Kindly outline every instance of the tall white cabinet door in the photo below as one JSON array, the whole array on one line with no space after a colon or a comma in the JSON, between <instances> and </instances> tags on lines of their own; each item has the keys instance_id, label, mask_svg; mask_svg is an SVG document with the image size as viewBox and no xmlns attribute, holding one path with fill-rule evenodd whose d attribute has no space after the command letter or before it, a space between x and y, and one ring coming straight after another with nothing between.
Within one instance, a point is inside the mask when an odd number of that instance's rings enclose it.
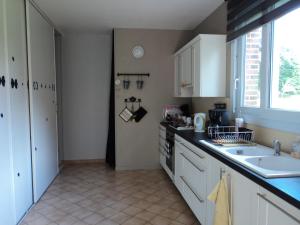
<instances>
[{"instance_id":1,"label":"tall white cabinet door","mask_svg":"<svg viewBox=\"0 0 300 225\"><path fill-rule=\"evenodd\" d=\"M186 86L191 86L193 85L192 72L192 48L188 48L182 52L181 55L181 72L180 70L181 78L181 85Z\"/></svg>"},{"instance_id":2,"label":"tall white cabinet door","mask_svg":"<svg viewBox=\"0 0 300 225\"><path fill-rule=\"evenodd\" d=\"M272 193L271 193L263 188L260 187L260 190L258 194L259 203L258 206L258 225L300 225L300 210L291 205Z\"/></svg>"},{"instance_id":3,"label":"tall white cabinet door","mask_svg":"<svg viewBox=\"0 0 300 225\"><path fill-rule=\"evenodd\" d=\"M257 194L259 190L259 186L236 171L232 170L231 173L231 194L232 192L231 201L231 207L232 225L256 225L258 216L258 198Z\"/></svg>"},{"instance_id":4,"label":"tall white cabinet door","mask_svg":"<svg viewBox=\"0 0 300 225\"><path fill-rule=\"evenodd\" d=\"M4 33L4 26L5 28L4 19L4 0L0 0L0 81L1 79L0 86L0 141L1 145L0 150L0 166L1 164L0 175L1 182L0 189L0 224L10 225L14 224L14 213L13 209L14 205L12 178L13 177L12 158L9 140L9 133L8 94L8 89L9 85L8 80L6 66L5 46Z\"/></svg>"},{"instance_id":5,"label":"tall white cabinet door","mask_svg":"<svg viewBox=\"0 0 300 225\"><path fill-rule=\"evenodd\" d=\"M31 162L30 136L28 90L27 84L28 80L27 71L26 33L25 10L24 0L5 0L6 23L6 39L8 70L9 79L8 80L7 85L9 85L10 109L9 113L10 117L11 137L10 137L13 159L14 186L16 219L18 222L32 204L32 185Z\"/></svg>"},{"instance_id":6,"label":"tall white cabinet door","mask_svg":"<svg viewBox=\"0 0 300 225\"><path fill-rule=\"evenodd\" d=\"M26 11L27 9L27 26L29 69L30 92L31 124L32 137L33 161L33 175L34 197L34 202L38 201L58 173L58 153L57 130L56 96L55 89L55 48L54 29L27 0Z\"/></svg>"}]
</instances>

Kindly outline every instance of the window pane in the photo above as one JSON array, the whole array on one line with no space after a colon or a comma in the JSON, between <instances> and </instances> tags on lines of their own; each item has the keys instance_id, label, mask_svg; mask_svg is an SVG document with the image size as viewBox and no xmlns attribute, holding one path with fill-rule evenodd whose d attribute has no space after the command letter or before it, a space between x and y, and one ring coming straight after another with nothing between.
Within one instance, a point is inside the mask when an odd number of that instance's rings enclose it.
<instances>
[{"instance_id":1,"label":"window pane","mask_svg":"<svg viewBox=\"0 0 300 225\"><path fill-rule=\"evenodd\" d=\"M262 28L257 29L252 31L247 34L246 33L245 59L245 63L244 72L245 70L244 79L244 97L243 106L248 107L260 107L260 85L261 63L261 58L262 54L261 50L262 40Z\"/></svg>"},{"instance_id":2,"label":"window pane","mask_svg":"<svg viewBox=\"0 0 300 225\"><path fill-rule=\"evenodd\" d=\"M300 15L300 9L297 9L275 21L274 24L274 37L273 60L273 69L271 101L271 108L278 108L288 110L293 110L300 111L300 46L299 42L300 38L300 31L299 27Z\"/></svg>"}]
</instances>

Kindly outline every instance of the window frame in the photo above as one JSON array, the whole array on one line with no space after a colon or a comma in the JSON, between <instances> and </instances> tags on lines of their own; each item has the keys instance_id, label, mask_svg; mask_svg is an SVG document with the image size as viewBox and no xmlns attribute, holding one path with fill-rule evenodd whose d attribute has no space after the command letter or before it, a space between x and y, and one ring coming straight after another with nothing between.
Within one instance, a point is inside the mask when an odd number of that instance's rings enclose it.
<instances>
[{"instance_id":1,"label":"window frame","mask_svg":"<svg viewBox=\"0 0 300 225\"><path fill-rule=\"evenodd\" d=\"M245 46L246 34L240 37L231 42L231 66L232 70L231 81L231 97L233 110L233 114L237 117L241 117L244 118L245 122L256 125L279 130L296 133L300 133L300 111L293 111L281 109L271 108L272 84L272 70L273 66L272 64L274 33L274 22L272 21L262 26L262 52L260 90L260 107L247 107L243 106L244 96L245 52L246 44Z\"/></svg>"}]
</instances>

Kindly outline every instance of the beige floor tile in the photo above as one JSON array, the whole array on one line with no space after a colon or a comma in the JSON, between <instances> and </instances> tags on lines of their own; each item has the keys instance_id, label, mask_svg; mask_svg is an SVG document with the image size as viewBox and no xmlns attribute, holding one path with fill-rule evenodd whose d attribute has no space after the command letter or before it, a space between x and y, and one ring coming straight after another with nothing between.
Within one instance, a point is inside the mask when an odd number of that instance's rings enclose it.
<instances>
[{"instance_id":1,"label":"beige floor tile","mask_svg":"<svg viewBox=\"0 0 300 225\"><path fill-rule=\"evenodd\" d=\"M154 217L150 222L151 224L156 225L167 225L171 224L172 221L170 219L157 215L159 216Z\"/></svg>"},{"instance_id":2,"label":"beige floor tile","mask_svg":"<svg viewBox=\"0 0 300 225\"><path fill-rule=\"evenodd\" d=\"M96 225L119 225L119 224L111 220L105 220L103 221L102 221Z\"/></svg>"},{"instance_id":3,"label":"beige floor tile","mask_svg":"<svg viewBox=\"0 0 300 225\"><path fill-rule=\"evenodd\" d=\"M74 211L71 215L81 220L82 219L94 213L92 212L94 211L91 211L85 208L79 208L78 210Z\"/></svg>"},{"instance_id":4,"label":"beige floor tile","mask_svg":"<svg viewBox=\"0 0 300 225\"><path fill-rule=\"evenodd\" d=\"M95 213L93 214L92 214L83 219L82 221L88 224L94 225L104 220L104 217L102 215Z\"/></svg>"},{"instance_id":5,"label":"beige floor tile","mask_svg":"<svg viewBox=\"0 0 300 225\"><path fill-rule=\"evenodd\" d=\"M119 224L121 224L128 220L130 218L132 218L130 216L122 212L119 212L119 213L111 217L110 219Z\"/></svg>"},{"instance_id":6,"label":"beige floor tile","mask_svg":"<svg viewBox=\"0 0 300 225\"><path fill-rule=\"evenodd\" d=\"M122 211L128 215L133 216L134 216L140 212L144 210L133 206L130 207Z\"/></svg>"},{"instance_id":7,"label":"beige floor tile","mask_svg":"<svg viewBox=\"0 0 300 225\"><path fill-rule=\"evenodd\" d=\"M100 214L107 218L115 215L119 213L119 211L115 209L108 207L105 208L99 211Z\"/></svg>"},{"instance_id":8,"label":"beige floor tile","mask_svg":"<svg viewBox=\"0 0 300 225\"><path fill-rule=\"evenodd\" d=\"M184 213L182 214L175 220L182 223L186 225L190 225L196 222L196 220L194 216L192 214L188 213Z\"/></svg>"},{"instance_id":9,"label":"beige floor tile","mask_svg":"<svg viewBox=\"0 0 300 225\"><path fill-rule=\"evenodd\" d=\"M145 210L141 212L137 214L136 214L135 218L136 217L143 220L148 221L149 221L155 217L157 215L148 211Z\"/></svg>"},{"instance_id":10,"label":"beige floor tile","mask_svg":"<svg viewBox=\"0 0 300 225\"><path fill-rule=\"evenodd\" d=\"M132 218L128 220L124 223L122 224L125 225L142 225L146 223L147 222L138 218Z\"/></svg>"},{"instance_id":11,"label":"beige floor tile","mask_svg":"<svg viewBox=\"0 0 300 225\"><path fill-rule=\"evenodd\" d=\"M70 216L66 216L62 218L61 218L54 222L57 224L60 225L72 225L77 222L79 222L79 220L74 217Z\"/></svg>"},{"instance_id":12,"label":"beige floor tile","mask_svg":"<svg viewBox=\"0 0 300 225\"><path fill-rule=\"evenodd\" d=\"M104 164L92 164L88 165L74 165L65 167L61 173L55 180L41 199L32 209L30 213L26 216L22 225L127 225L199 225L199 224L182 198L174 186L165 173L160 170L146 171L147 170L135 171L113 171Z\"/></svg>"},{"instance_id":13,"label":"beige floor tile","mask_svg":"<svg viewBox=\"0 0 300 225\"><path fill-rule=\"evenodd\" d=\"M172 220L175 220L181 213L177 211L170 209L167 209L163 210L160 214L160 215L168 218Z\"/></svg>"}]
</instances>

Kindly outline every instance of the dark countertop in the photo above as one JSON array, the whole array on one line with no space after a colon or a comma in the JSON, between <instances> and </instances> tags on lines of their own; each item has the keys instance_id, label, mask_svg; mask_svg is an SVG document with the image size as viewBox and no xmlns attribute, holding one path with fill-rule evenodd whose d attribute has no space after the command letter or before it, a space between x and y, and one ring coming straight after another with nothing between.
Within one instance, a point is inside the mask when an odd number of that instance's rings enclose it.
<instances>
[{"instance_id":1,"label":"dark countertop","mask_svg":"<svg viewBox=\"0 0 300 225\"><path fill-rule=\"evenodd\" d=\"M165 126L169 130L171 130L178 135L189 142L196 146L200 148L213 157L224 163L226 165L237 171L249 179L268 190L297 208L300 209L300 177L284 178L265 178L255 173L247 168L212 149L203 144L198 141L203 140L209 139L208 138L206 133L196 133L192 131L179 131L171 127L169 127L167 123L162 122L161 125Z\"/></svg>"}]
</instances>

